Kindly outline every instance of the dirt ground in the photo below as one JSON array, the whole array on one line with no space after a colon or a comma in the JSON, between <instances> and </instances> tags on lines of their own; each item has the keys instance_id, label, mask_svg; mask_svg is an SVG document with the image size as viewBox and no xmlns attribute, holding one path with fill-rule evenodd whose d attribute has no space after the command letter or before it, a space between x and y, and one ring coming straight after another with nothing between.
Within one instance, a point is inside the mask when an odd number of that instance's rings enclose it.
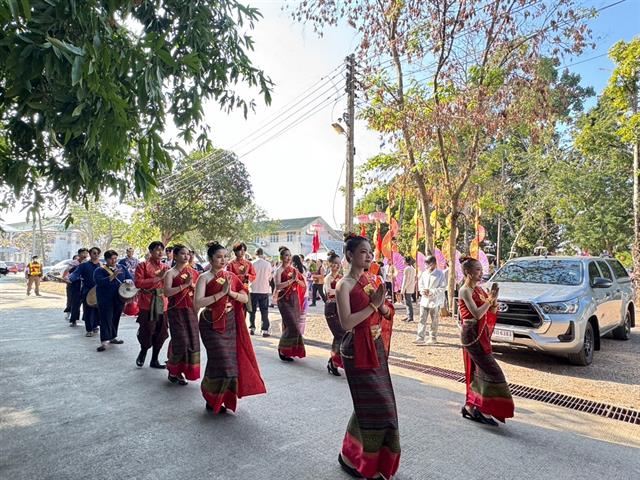
<instances>
[{"instance_id":1,"label":"dirt ground","mask_svg":"<svg viewBox=\"0 0 640 480\"><path fill-rule=\"evenodd\" d=\"M495 355L507 378L510 382L594 400L622 407L640 409L640 328L636 327L632 331L631 339L627 341L619 341L607 338L602 339L600 351L595 352L593 364L587 367L573 366L566 359L542 354L524 349L512 349L500 346L494 346ZM460 372L464 371L459 336L459 331L452 318L441 319L438 335L438 344L434 346L420 346L412 343L416 336L417 323L406 323L399 320L405 316L401 310L394 324L394 333L392 337L391 356L432 366L455 370ZM330 343L332 337L325 320L318 312L308 315L305 330L305 337ZM274 318L278 315L274 312Z\"/></svg>"}]
</instances>

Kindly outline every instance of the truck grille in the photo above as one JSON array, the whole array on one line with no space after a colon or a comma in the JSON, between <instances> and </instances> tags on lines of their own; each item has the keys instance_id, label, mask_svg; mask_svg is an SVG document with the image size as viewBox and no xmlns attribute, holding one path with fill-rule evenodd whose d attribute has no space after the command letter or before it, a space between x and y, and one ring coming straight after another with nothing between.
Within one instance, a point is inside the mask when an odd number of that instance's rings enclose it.
<instances>
[{"instance_id":1,"label":"truck grille","mask_svg":"<svg viewBox=\"0 0 640 480\"><path fill-rule=\"evenodd\" d=\"M500 301L497 316L497 322L501 324L518 326L528 328L537 328L542 324L542 320L533 306L529 303L523 303L507 301ZM506 311L500 311L503 305L506 305Z\"/></svg>"}]
</instances>

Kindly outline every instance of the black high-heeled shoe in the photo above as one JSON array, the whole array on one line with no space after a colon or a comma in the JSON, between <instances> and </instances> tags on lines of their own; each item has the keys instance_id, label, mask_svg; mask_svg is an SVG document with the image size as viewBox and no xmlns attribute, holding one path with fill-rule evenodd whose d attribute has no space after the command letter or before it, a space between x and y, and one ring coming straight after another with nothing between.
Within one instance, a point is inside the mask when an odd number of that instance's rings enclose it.
<instances>
[{"instance_id":1,"label":"black high-heeled shoe","mask_svg":"<svg viewBox=\"0 0 640 480\"><path fill-rule=\"evenodd\" d=\"M339 373L338 369L333 363L331 359L330 358L327 364L327 370L329 374L336 376L341 376L340 371Z\"/></svg>"},{"instance_id":2,"label":"black high-heeled shoe","mask_svg":"<svg viewBox=\"0 0 640 480\"><path fill-rule=\"evenodd\" d=\"M490 426L497 427L498 427L498 423L492 418L485 417L477 408L474 411L475 415L478 419L479 422Z\"/></svg>"},{"instance_id":3,"label":"black high-heeled shoe","mask_svg":"<svg viewBox=\"0 0 640 480\"><path fill-rule=\"evenodd\" d=\"M461 413L463 417L463 418L468 419L475 422L480 422L479 418L473 413L469 412L466 407L467 406L463 406L461 409Z\"/></svg>"},{"instance_id":4,"label":"black high-heeled shoe","mask_svg":"<svg viewBox=\"0 0 640 480\"><path fill-rule=\"evenodd\" d=\"M279 356L280 360L281 360L285 362L292 362L294 361L293 358L282 355L279 351Z\"/></svg>"}]
</instances>

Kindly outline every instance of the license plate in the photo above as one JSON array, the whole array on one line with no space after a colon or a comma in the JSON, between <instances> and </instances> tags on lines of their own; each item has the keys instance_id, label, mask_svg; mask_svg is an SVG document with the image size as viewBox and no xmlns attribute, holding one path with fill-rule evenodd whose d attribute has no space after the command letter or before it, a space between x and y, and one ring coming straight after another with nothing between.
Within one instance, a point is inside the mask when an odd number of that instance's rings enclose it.
<instances>
[{"instance_id":1,"label":"license plate","mask_svg":"<svg viewBox=\"0 0 640 480\"><path fill-rule=\"evenodd\" d=\"M492 335L492 340L494 341L513 342L514 338L513 331L505 329L495 328Z\"/></svg>"}]
</instances>

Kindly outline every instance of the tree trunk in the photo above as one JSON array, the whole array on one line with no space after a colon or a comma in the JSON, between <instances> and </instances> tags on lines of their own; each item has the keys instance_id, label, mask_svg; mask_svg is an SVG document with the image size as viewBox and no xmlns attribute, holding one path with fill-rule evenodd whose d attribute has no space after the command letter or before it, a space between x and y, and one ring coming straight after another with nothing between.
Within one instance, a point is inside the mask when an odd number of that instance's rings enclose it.
<instances>
[{"instance_id":1,"label":"tree trunk","mask_svg":"<svg viewBox=\"0 0 640 480\"><path fill-rule=\"evenodd\" d=\"M459 217L459 202L457 198L451 198L451 229L449 235L448 243L449 271L447 288L449 304L449 310L453 316L455 310L455 304L456 276L456 258L458 230L457 222Z\"/></svg>"},{"instance_id":2,"label":"tree trunk","mask_svg":"<svg viewBox=\"0 0 640 480\"><path fill-rule=\"evenodd\" d=\"M508 260L511 259L511 252L515 252L516 245L518 241L520 236L524 230L526 226L526 222L523 222L521 226L518 230L515 236L510 249L508 256Z\"/></svg>"},{"instance_id":3,"label":"tree trunk","mask_svg":"<svg viewBox=\"0 0 640 480\"><path fill-rule=\"evenodd\" d=\"M632 249L634 281L637 289L640 285L640 157L640 142L636 141L633 148L633 205L634 227L634 241ZM640 296L640 291L636 293Z\"/></svg>"}]
</instances>

